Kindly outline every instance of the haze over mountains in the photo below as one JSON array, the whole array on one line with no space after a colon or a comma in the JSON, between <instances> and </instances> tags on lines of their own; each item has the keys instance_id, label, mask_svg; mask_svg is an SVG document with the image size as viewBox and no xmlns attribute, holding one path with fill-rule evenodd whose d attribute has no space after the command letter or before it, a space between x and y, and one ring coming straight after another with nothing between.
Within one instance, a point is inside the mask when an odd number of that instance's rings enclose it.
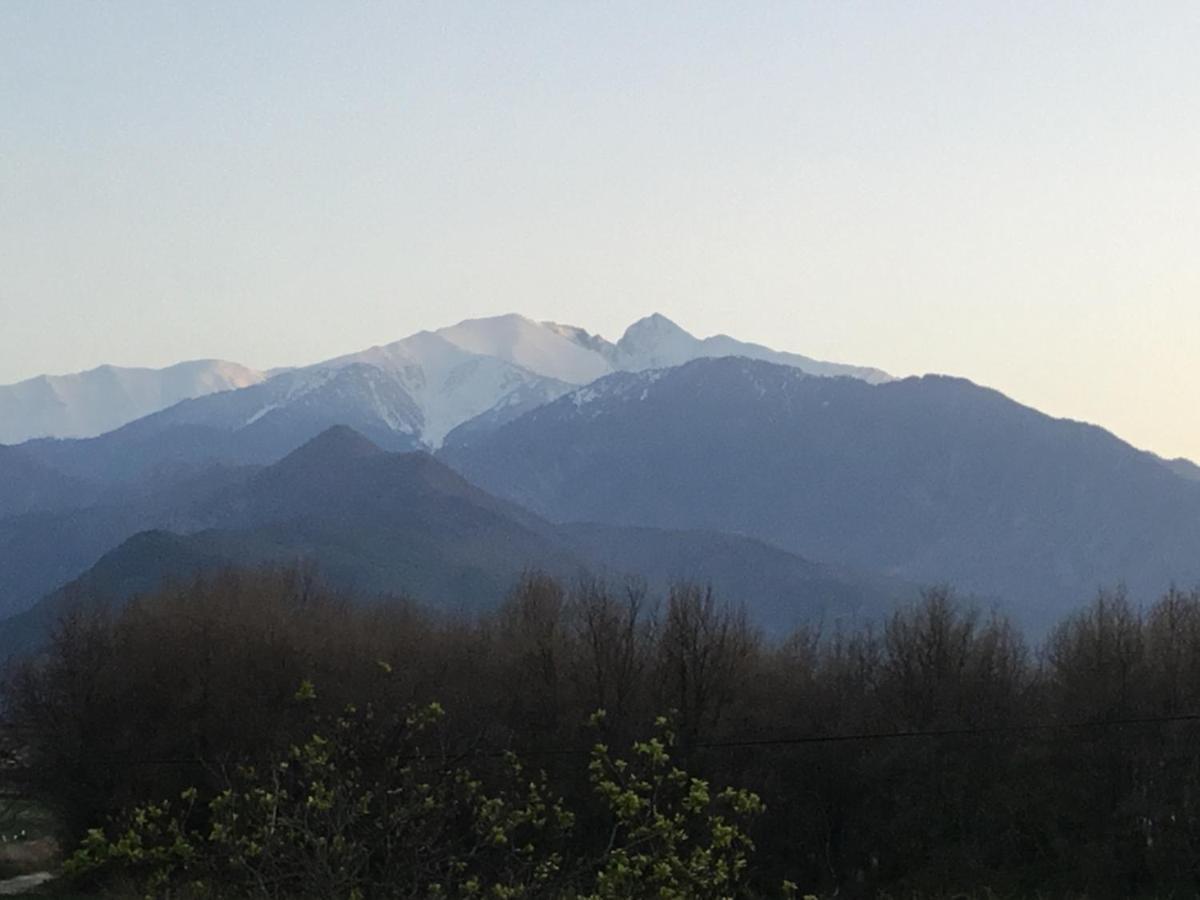
<instances>
[{"instance_id":1,"label":"haze over mountains","mask_svg":"<svg viewBox=\"0 0 1200 900\"><path fill-rule=\"evenodd\" d=\"M92 438L32 440L0 450L0 616L37 605L43 627L61 586L75 579L117 594L160 576L219 564L311 559L337 582L367 591L408 593L434 605L473 609L494 604L517 573L531 564L564 574L586 570L666 580L691 574L745 601L759 623L771 628L853 614L877 615L919 584L950 583L1012 613L1035 630L1090 598L1097 588L1124 582L1141 595L1200 580L1200 484L1187 461L1164 462L1093 426L1051 418L961 379L934 376L893 380L880 370L821 362L720 336L699 340L657 314L636 322L616 344L577 328L510 315L465 322L313 365L269 374L221 369L250 383L186 399Z\"/></svg>"}]
</instances>

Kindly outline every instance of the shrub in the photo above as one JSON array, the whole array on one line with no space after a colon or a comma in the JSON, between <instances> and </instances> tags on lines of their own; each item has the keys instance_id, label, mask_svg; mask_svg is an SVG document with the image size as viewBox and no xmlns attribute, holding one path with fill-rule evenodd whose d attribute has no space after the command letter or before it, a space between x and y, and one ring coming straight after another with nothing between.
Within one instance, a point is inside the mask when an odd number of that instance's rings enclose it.
<instances>
[{"instance_id":1,"label":"shrub","mask_svg":"<svg viewBox=\"0 0 1200 900\"><path fill-rule=\"evenodd\" d=\"M592 748L589 773L607 825L601 846L576 830L576 816L550 795L543 776L528 774L514 755L507 753L488 781L430 747L444 713L437 704L390 715L372 706L349 707L332 719L314 713L312 734L280 757L238 767L225 788L203 800L193 788L176 799L131 808L109 829L92 829L66 866L72 878L133 885L146 896L291 898L546 897L610 900L641 897L674 900L741 896L745 892L749 857L754 848L743 827L764 808L758 797L747 790L718 791L672 764L674 737L664 719L655 736L635 744L629 760L614 757L603 743ZM310 703L316 693L306 681L296 701Z\"/></svg>"}]
</instances>

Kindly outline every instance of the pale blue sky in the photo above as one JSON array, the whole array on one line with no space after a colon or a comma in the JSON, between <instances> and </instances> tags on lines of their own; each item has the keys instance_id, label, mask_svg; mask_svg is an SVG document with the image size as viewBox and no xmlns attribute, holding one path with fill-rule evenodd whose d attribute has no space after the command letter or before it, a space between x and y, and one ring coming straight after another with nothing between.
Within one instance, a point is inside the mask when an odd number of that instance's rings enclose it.
<instances>
[{"instance_id":1,"label":"pale blue sky","mask_svg":"<svg viewBox=\"0 0 1200 900\"><path fill-rule=\"evenodd\" d=\"M906 373L941 371L965 375L1053 413L1096 421L1150 450L1200 456L1200 3L781 3L198 3L7 0L0 4L0 382L107 363L156 365L214 355L261 367L308 362L473 316L511 311L572 322L615 338L629 321L657 309L700 335L720 331L811 355Z\"/></svg>"}]
</instances>

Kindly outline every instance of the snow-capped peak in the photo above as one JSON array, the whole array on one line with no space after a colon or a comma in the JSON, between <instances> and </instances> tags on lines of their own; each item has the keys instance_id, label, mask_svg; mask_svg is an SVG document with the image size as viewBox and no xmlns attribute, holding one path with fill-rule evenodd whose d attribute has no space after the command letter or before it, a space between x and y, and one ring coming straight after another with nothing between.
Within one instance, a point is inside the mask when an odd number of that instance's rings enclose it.
<instances>
[{"instance_id":1,"label":"snow-capped peak","mask_svg":"<svg viewBox=\"0 0 1200 900\"><path fill-rule=\"evenodd\" d=\"M629 325L620 342L638 342L644 340L653 340L673 336L681 336L696 339L673 321L660 313L655 312Z\"/></svg>"},{"instance_id":2,"label":"snow-capped peak","mask_svg":"<svg viewBox=\"0 0 1200 900\"><path fill-rule=\"evenodd\" d=\"M472 353L501 359L542 376L574 384L583 384L599 378L612 370L607 360L592 350L585 348L556 330L518 315L512 314L490 318L467 320L434 333L458 347Z\"/></svg>"},{"instance_id":3,"label":"snow-capped peak","mask_svg":"<svg viewBox=\"0 0 1200 900\"><path fill-rule=\"evenodd\" d=\"M619 368L635 371L675 366L707 354L702 353L702 342L663 315L655 313L630 325L617 345L617 364Z\"/></svg>"},{"instance_id":4,"label":"snow-capped peak","mask_svg":"<svg viewBox=\"0 0 1200 900\"><path fill-rule=\"evenodd\" d=\"M765 361L798 369L808 374L824 376L850 376L873 383L888 381L891 377L877 369L858 367L820 361L797 354L779 351L757 344L740 341L721 333L700 340L663 315L655 313L630 325L616 347L615 368L633 371L672 367L700 358L736 356Z\"/></svg>"}]
</instances>

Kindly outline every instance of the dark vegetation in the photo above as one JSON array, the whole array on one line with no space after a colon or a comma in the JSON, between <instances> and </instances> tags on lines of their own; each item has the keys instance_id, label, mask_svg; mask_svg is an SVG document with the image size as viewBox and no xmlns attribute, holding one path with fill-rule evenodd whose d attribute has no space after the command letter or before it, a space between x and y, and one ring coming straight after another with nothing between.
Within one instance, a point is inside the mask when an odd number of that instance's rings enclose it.
<instances>
[{"instance_id":1,"label":"dark vegetation","mask_svg":"<svg viewBox=\"0 0 1200 900\"><path fill-rule=\"evenodd\" d=\"M94 876L162 877L165 847L190 846L192 870L258 896L294 896L270 874L291 871L306 840L341 837L361 875L359 896L426 896L411 869L378 849L378 796L432 797L443 818L405 818L416 842L446 864L428 878L521 886L527 896L558 896L531 874L549 859L580 896L650 896L650 868L630 877L638 847L678 862L690 849L718 847L713 815L748 829L747 870L714 889L715 869L683 875L681 897L779 895L784 878L823 896L909 896L988 888L1001 896L1194 896L1200 868L1200 593L1171 592L1144 612L1113 592L1062 623L1035 649L1005 620L967 609L947 590L934 590L875 630L796 633L783 642L766 643L739 612L697 585L680 584L658 599L634 583L562 582L537 574L526 575L500 610L474 620L440 617L403 602L358 605L298 571L228 572L161 589L116 613L88 612L64 618L44 656L11 668L4 691L8 733L22 735L19 777L59 825L63 846L78 846L92 828L108 828L108 838L90 837L79 870ZM688 836L675 842L607 794L596 772L651 771L660 714L670 721L657 776L684 780L652 790ZM309 782L334 791L319 831L302 804L277 813L298 829L264 852L252 799L279 789L278 764L290 760ZM509 830L529 855L473 850L480 822ZM255 864L229 869L230 846L210 844L231 812L241 812L230 838ZM110 839L134 832L163 852L134 859ZM704 802L689 801L693 775L712 787ZM727 785L753 792L766 804L759 816L748 793L720 794ZM411 893L382 893L401 870ZM355 896L343 880L320 896ZM633 865L605 889L600 875ZM460 798L462 771L476 794ZM330 864L320 872L342 879L346 870ZM335 749L313 751L314 734ZM516 777L507 750L525 767ZM426 718L433 702L447 714Z\"/></svg>"}]
</instances>

